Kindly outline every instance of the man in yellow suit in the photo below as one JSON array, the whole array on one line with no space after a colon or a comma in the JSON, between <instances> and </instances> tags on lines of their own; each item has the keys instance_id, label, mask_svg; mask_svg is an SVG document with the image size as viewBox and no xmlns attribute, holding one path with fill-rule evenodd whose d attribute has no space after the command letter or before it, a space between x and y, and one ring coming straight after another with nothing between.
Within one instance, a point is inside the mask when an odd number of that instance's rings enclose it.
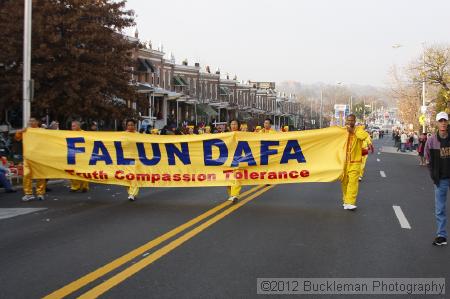
<instances>
[{"instance_id":1,"label":"man in yellow suit","mask_svg":"<svg viewBox=\"0 0 450 299\"><path fill-rule=\"evenodd\" d=\"M139 188L134 181L133 181L129 187L128 188L128 200L131 201L135 201L137 196L139 192ZM125 131L128 133L136 133L136 121L133 119L127 119L125 123Z\"/></svg>"},{"instance_id":2,"label":"man in yellow suit","mask_svg":"<svg viewBox=\"0 0 450 299\"><path fill-rule=\"evenodd\" d=\"M23 186L24 196L22 197L22 201L30 201L35 199L34 194L33 196L32 175L31 170L28 164L26 159L24 159L23 172ZM46 179L36 179L36 191L37 199L41 201L45 199L46 185ZM28 128L35 128L39 128L39 123L35 117L31 117L28 122ZM18 141L23 141L23 133L26 133L27 128L17 131L14 138Z\"/></svg>"},{"instance_id":3,"label":"man in yellow suit","mask_svg":"<svg viewBox=\"0 0 450 299\"><path fill-rule=\"evenodd\" d=\"M260 133L276 133L276 130L272 129L271 124L272 126L272 120L270 118L266 118L264 121L264 125L262 131L261 129Z\"/></svg>"},{"instance_id":4,"label":"man in yellow suit","mask_svg":"<svg viewBox=\"0 0 450 299\"><path fill-rule=\"evenodd\" d=\"M238 201L242 186L238 183L234 184L236 185L228 186L227 188L227 192L229 196L228 201L232 201L230 202L235 203ZM230 123L230 130L231 132L235 132L239 131L239 127L240 125L238 120L232 120Z\"/></svg>"},{"instance_id":5,"label":"man in yellow suit","mask_svg":"<svg viewBox=\"0 0 450 299\"><path fill-rule=\"evenodd\" d=\"M349 134L346 147L346 161L342 181L343 206L345 210L349 210L354 211L357 207L356 202L359 184L359 177L361 169L362 157L362 153L363 141L370 135L360 126L355 126L356 120L356 116L353 114L349 114L346 119L346 126Z\"/></svg>"},{"instance_id":6,"label":"man in yellow suit","mask_svg":"<svg viewBox=\"0 0 450 299\"><path fill-rule=\"evenodd\" d=\"M75 192L80 191L84 193L88 191L89 189L89 184L87 181L77 180L71 180L70 188L70 192ZM71 129L74 131L81 131L81 125L79 121L75 120L71 122Z\"/></svg>"}]
</instances>

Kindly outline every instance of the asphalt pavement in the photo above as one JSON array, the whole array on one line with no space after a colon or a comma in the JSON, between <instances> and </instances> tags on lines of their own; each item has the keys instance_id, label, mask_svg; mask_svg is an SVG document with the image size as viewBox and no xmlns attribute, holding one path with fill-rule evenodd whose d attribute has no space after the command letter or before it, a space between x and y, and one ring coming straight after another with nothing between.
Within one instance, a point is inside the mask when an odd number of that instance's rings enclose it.
<instances>
[{"instance_id":1,"label":"asphalt pavement","mask_svg":"<svg viewBox=\"0 0 450 299\"><path fill-rule=\"evenodd\" d=\"M244 188L245 194L236 206L226 201L227 195L224 187L198 188L144 188L136 202L128 202L125 187L94 185L88 193L69 193L67 183L53 185L44 202L20 202L20 194L0 194L0 298L74 298L78 297L127 298L254 298L264 296L257 294L257 278L401 278L444 278L450 283L450 248L431 246L435 231L433 186L426 168L419 165L418 157L414 155L382 151L381 146L392 146L392 139L375 140L376 152L368 158L365 177L361 183L356 212L342 210L340 183L289 184L272 186L251 186ZM358 296L354 298L384 298L389 296ZM314 296L314 298L332 298L337 296ZM34 208L39 210L20 210Z\"/></svg>"}]
</instances>

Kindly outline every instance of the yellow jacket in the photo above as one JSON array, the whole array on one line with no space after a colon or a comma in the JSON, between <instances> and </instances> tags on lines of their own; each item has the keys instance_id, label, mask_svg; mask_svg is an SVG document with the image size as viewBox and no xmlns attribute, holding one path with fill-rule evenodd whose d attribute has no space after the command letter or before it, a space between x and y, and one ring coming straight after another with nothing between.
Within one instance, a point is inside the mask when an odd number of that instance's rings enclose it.
<instances>
[{"instance_id":1,"label":"yellow jacket","mask_svg":"<svg viewBox=\"0 0 450 299\"><path fill-rule=\"evenodd\" d=\"M263 129L259 132L262 133L268 133L270 134L277 133L277 131L271 128L270 130L266 130L265 128L261 128Z\"/></svg>"},{"instance_id":2,"label":"yellow jacket","mask_svg":"<svg viewBox=\"0 0 450 299\"><path fill-rule=\"evenodd\" d=\"M349 134L347 143L346 154L346 162L352 164L361 163L362 161L362 153L363 143L368 137L370 138L369 134L366 132L362 126L359 126L355 128L355 133L353 134Z\"/></svg>"},{"instance_id":3,"label":"yellow jacket","mask_svg":"<svg viewBox=\"0 0 450 299\"><path fill-rule=\"evenodd\" d=\"M363 141L362 148L368 149L366 148L370 147L368 146L372 144L372 139L371 141L370 135L365 139Z\"/></svg>"}]
</instances>

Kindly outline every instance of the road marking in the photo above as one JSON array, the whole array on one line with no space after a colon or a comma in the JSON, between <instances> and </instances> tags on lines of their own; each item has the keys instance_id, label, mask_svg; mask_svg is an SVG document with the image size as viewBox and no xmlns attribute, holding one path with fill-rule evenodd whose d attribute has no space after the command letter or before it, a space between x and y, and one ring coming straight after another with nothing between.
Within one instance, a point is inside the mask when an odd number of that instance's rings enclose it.
<instances>
[{"instance_id":1,"label":"road marking","mask_svg":"<svg viewBox=\"0 0 450 299\"><path fill-rule=\"evenodd\" d=\"M381 177L385 178L386 176L385 172L384 171L380 171L380 173Z\"/></svg>"},{"instance_id":2,"label":"road marking","mask_svg":"<svg viewBox=\"0 0 450 299\"><path fill-rule=\"evenodd\" d=\"M74 292L92 282L139 256L142 255L152 248L173 237L196 224L226 207L233 204L229 201L226 201L181 225L158 237L135 249L99 268L74 281L59 289L44 297L44 299L62 298ZM241 194L241 198L245 197L253 192L257 191L264 187L264 185L259 185Z\"/></svg>"},{"instance_id":3,"label":"road marking","mask_svg":"<svg viewBox=\"0 0 450 299\"><path fill-rule=\"evenodd\" d=\"M0 220L4 219L11 218L21 215L23 215L47 209L48 208L0 208Z\"/></svg>"},{"instance_id":4,"label":"road marking","mask_svg":"<svg viewBox=\"0 0 450 299\"><path fill-rule=\"evenodd\" d=\"M402 210L400 206L393 206L394 211L397 217L400 224L401 228L407 229L411 229L411 227Z\"/></svg>"},{"instance_id":5,"label":"road marking","mask_svg":"<svg viewBox=\"0 0 450 299\"><path fill-rule=\"evenodd\" d=\"M268 186L263 189L256 192L240 202L231 206L215 216L181 236L139 261L110 278L95 287L78 297L79 299L96 298L112 288L143 269L165 255L195 236L231 213L265 192L274 187L275 185Z\"/></svg>"},{"instance_id":6,"label":"road marking","mask_svg":"<svg viewBox=\"0 0 450 299\"><path fill-rule=\"evenodd\" d=\"M380 162L380 159L377 158L377 160L376 158L377 162Z\"/></svg>"}]
</instances>

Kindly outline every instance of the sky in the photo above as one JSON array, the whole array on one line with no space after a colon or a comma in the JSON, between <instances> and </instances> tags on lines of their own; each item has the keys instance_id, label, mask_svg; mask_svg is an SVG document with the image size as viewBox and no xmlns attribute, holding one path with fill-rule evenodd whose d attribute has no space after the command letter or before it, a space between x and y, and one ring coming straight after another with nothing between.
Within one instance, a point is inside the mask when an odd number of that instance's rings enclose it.
<instances>
[{"instance_id":1,"label":"sky","mask_svg":"<svg viewBox=\"0 0 450 299\"><path fill-rule=\"evenodd\" d=\"M203 68L208 64L212 70L219 68L223 74L237 75L238 80L269 81L279 82L288 80L297 81L308 84L319 82L330 84L338 83L383 86L389 83L389 71L394 65L400 67L421 56L422 45L445 44L450 43L450 0L257 0L188 0L154 1L128 0L127 8L135 11L140 40L151 40L154 48L163 43L165 53L173 53L178 64L187 57L189 65L199 62ZM132 34L135 28L130 28L127 33ZM392 45L402 45L396 49Z\"/></svg>"}]
</instances>

